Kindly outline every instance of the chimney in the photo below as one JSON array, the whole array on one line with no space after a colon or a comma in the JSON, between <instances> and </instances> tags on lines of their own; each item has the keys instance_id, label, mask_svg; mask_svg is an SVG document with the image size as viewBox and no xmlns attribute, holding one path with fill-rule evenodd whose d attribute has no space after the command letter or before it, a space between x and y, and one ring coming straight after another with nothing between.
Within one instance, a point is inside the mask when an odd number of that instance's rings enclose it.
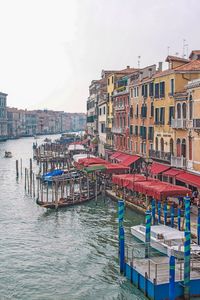
<instances>
[{"instance_id":1,"label":"chimney","mask_svg":"<svg viewBox=\"0 0 200 300\"><path fill-rule=\"evenodd\" d=\"M162 70L162 62L158 62L158 71L161 72Z\"/></svg>"},{"instance_id":2,"label":"chimney","mask_svg":"<svg viewBox=\"0 0 200 300\"><path fill-rule=\"evenodd\" d=\"M127 66L127 69L130 69L130 66Z\"/></svg>"}]
</instances>

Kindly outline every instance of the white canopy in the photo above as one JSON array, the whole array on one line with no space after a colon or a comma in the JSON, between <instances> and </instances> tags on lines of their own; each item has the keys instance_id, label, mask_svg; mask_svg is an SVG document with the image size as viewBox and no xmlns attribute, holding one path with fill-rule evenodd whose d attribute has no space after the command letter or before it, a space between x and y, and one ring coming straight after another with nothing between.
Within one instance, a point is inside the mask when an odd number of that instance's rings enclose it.
<instances>
[{"instance_id":1,"label":"white canopy","mask_svg":"<svg viewBox=\"0 0 200 300\"><path fill-rule=\"evenodd\" d=\"M83 145L77 144L71 144L70 146L69 144L68 151L85 150L83 149L85 149Z\"/></svg>"}]
</instances>

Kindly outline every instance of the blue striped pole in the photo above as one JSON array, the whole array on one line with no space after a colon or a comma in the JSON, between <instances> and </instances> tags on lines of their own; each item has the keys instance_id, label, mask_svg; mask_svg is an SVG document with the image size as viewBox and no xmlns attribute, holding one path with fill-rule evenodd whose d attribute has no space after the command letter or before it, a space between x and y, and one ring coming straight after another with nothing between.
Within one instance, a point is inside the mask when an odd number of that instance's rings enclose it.
<instances>
[{"instance_id":1,"label":"blue striped pole","mask_svg":"<svg viewBox=\"0 0 200 300\"><path fill-rule=\"evenodd\" d=\"M167 225L167 205L165 202L163 206L164 216L164 225Z\"/></svg>"},{"instance_id":2,"label":"blue striped pole","mask_svg":"<svg viewBox=\"0 0 200 300\"><path fill-rule=\"evenodd\" d=\"M158 222L160 225L161 221L161 203L159 200L158 204L157 209L158 207Z\"/></svg>"},{"instance_id":3,"label":"blue striped pole","mask_svg":"<svg viewBox=\"0 0 200 300\"><path fill-rule=\"evenodd\" d=\"M178 229L180 232L181 228L181 209L182 208L178 207Z\"/></svg>"},{"instance_id":4,"label":"blue striped pole","mask_svg":"<svg viewBox=\"0 0 200 300\"><path fill-rule=\"evenodd\" d=\"M149 210L148 209L145 213L145 258L148 258L149 256L150 241L151 237L151 211Z\"/></svg>"},{"instance_id":5,"label":"blue striped pole","mask_svg":"<svg viewBox=\"0 0 200 300\"><path fill-rule=\"evenodd\" d=\"M191 235L190 231L185 231L184 251L184 296L185 298L183 299L189 299L190 297L190 251Z\"/></svg>"},{"instance_id":6,"label":"blue striped pole","mask_svg":"<svg viewBox=\"0 0 200 300\"><path fill-rule=\"evenodd\" d=\"M124 212L124 202L123 200L119 200L118 203L118 218L119 228L123 226Z\"/></svg>"},{"instance_id":7,"label":"blue striped pole","mask_svg":"<svg viewBox=\"0 0 200 300\"><path fill-rule=\"evenodd\" d=\"M175 258L174 256L170 256L169 262L170 266L169 275L169 300L175 300Z\"/></svg>"},{"instance_id":8,"label":"blue striped pole","mask_svg":"<svg viewBox=\"0 0 200 300\"><path fill-rule=\"evenodd\" d=\"M173 229L174 225L174 206L173 203L170 209L171 217L171 226Z\"/></svg>"},{"instance_id":9,"label":"blue striped pole","mask_svg":"<svg viewBox=\"0 0 200 300\"><path fill-rule=\"evenodd\" d=\"M124 228L122 227L120 227L119 234L120 240L119 238L120 250L120 272L123 273L124 271L125 255L125 248L124 233Z\"/></svg>"},{"instance_id":10,"label":"blue striped pole","mask_svg":"<svg viewBox=\"0 0 200 300\"><path fill-rule=\"evenodd\" d=\"M200 207L198 207L198 211L197 222L197 242L199 246L200 244Z\"/></svg>"},{"instance_id":11,"label":"blue striped pole","mask_svg":"<svg viewBox=\"0 0 200 300\"><path fill-rule=\"evenodd\" d=\"M190 231L190 197L186 196L185 198L184 196L185 211L185 231Z\"/></svg>"},{"instance_id":12,"label":"blue striped pole","mask_svg":"<svg viewBox=\"0 0 200 300\"><path fill-rule=\"evenodd\" d=\"M151 203L152 209L152 224L155 225L156 221L156 204L155 199L152 199Z\"/></svg>"}]
</instances>

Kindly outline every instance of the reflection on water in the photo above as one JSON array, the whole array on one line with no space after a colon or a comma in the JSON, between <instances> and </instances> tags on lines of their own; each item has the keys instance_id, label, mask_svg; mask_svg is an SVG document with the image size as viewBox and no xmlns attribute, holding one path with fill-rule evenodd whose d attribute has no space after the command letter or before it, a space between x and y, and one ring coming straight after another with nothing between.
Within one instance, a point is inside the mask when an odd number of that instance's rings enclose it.
<instances>
[{"instance_id":1,"label":"reflection on water","mask_svg":"<svg viewBox=\"0 0 200 300\"><path fill-rule=\"evenodd\" d=\"M36 141L31 137L17 140L9 141L0 144L0 199L1 203L0 218L1 227L0 236L1 245L0 250L0 299L36 299L40 300L49 299L145 299L143 295L119 274L118 257L117 209L116 204L108 199L98 198L97 204L92 201L83 205L56 211L46 211L36 205L35 200L24 194L24 178L20 176L17 183L15 176L15 160L23 157L23 168L29 166L29 160L32 155L32 143ZM126 238L131 239L129 226L143 222L143 217L127 209L125 221ZM7 160L3 157L5 151L11 151L14 157ZM44 137L36 142L43 141Z\"/></svg>"}]
</instances>

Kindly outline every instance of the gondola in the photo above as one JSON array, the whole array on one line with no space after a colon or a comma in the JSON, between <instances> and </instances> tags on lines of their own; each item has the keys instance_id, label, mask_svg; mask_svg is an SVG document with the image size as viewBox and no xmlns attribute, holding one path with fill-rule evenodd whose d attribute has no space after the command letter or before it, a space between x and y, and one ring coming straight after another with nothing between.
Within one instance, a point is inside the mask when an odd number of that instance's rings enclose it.
<instances>
[{"instance_id":1,"label":"gondola","mask_svg":"<svg viewBox=\"0 0 200 300\"><path fill-rule=\"evenodd\" d=\"M36 201L37 204L42 207L48 209L55 209L67 207L76 205L84 203L91 200L95 198L96 195L93 191L92 195L90 191L90 195L91 196L87 197L86 193L83 193L80 198L80 194L75 196L74 199L71 196L66 198L61 198L57 201L50 202L44 201L40 201L38 198ZM98 195L100 194L100 190L97 194Z\"/></svg>"}]
</instances>

